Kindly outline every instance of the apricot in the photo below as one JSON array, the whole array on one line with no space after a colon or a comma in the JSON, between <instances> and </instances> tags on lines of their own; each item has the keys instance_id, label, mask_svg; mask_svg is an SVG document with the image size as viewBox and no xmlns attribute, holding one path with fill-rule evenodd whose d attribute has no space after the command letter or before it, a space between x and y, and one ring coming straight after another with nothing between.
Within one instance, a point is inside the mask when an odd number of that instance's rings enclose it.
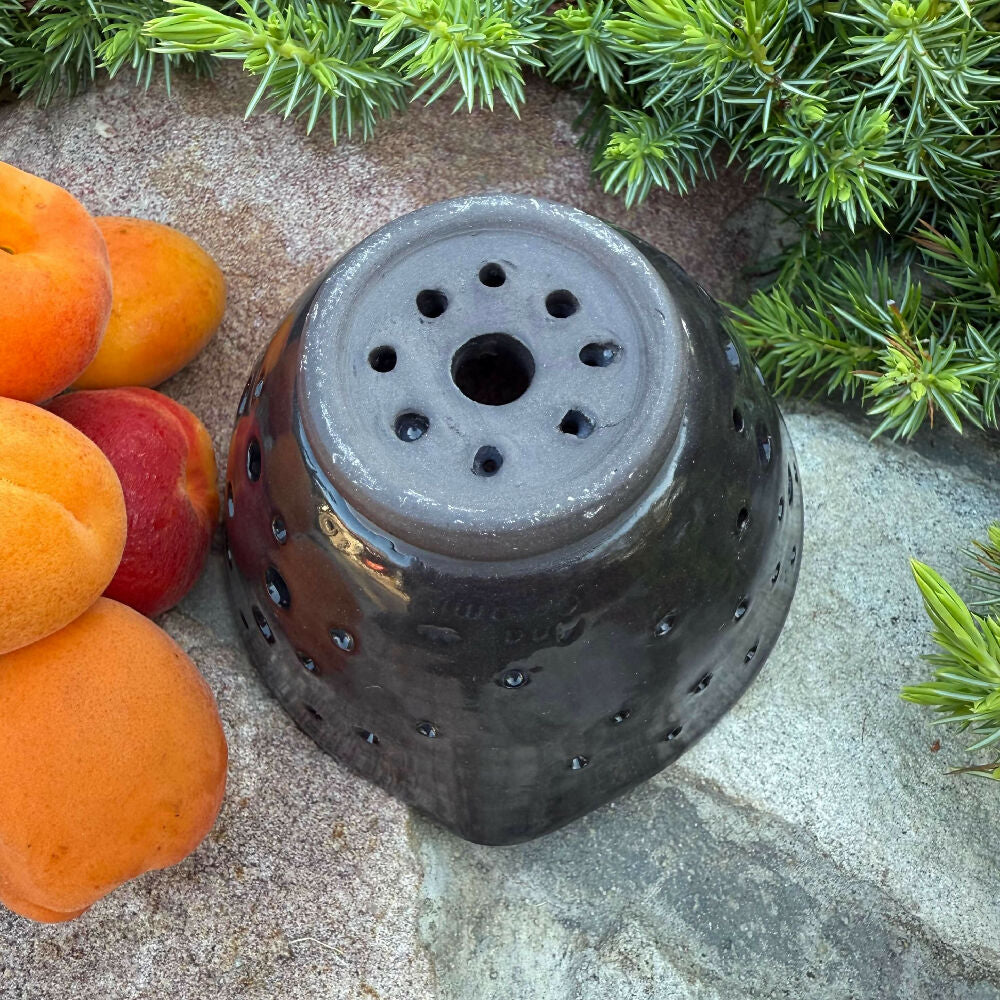
<instances>
[{"instance_id":1,"label":"apricot","mask_svg":"<svg viewBox=\"0 0 1000 1000\"><path fill-rule=\"evenodd\" d=\"M108 585L118 566L125 542L126 512L122 489L114 468L94 443L62 419L32 404L0 397L0 654L31 643L59 629L86 610Z\"/></svg>"},{"instance_id":2,"label":"apricot","mask_svg":"<svg viewBox=\"0 0 1000 1000\"><path fill-rule=\"evenodd\" d=\"M193 851L213 827L224 796L228 750L213 695L195 665L168 635L139 613L102 597L85 613L57 633L0 658L0 902L20 915L46 923L72 919L124 882L147 871L176 865Z\"/></svg>"},{"instance_id":3,"label":"apricot","mask_svg":"<svg viewBox=\"0 0 1000 1000\"><path fill-rule=\"evenodd\" d=\"M111 462L122 484L129 528L121 562L104 594L153 617L173 606L191 589L203 569L218 517L217 468L209 434L193 412L166 396L146 387L70 392L52 401L48 408L89 437Z\"/></svg>"},{"instance_id":4,"label":"apricot","mask_svg":"<svg viewBox=\"0 0 1000 1000\"><path fill-rule=\"evenodd\" d=\"M193 240L173 228L155 222L127 217L100 217L96 220L107 244L113 281L112 313L100 348L92 363L74 383L76 389L94 389L137 385L154 387L184 367L201 351L220 325L225 309L226 289L223 274L212 258Z\"/></svg>"},{"instance_id":5,"label":"apricot","mask_svg":"<svg viewBox=\"0 0 1000 1000\"><path fill-rule=\"evenodd\" d=\"M0 396L32 402L46 400L70 385L95 357L111 308L111 276L106 248L99 227L84 207L65 189L0 161L0 392Z\"/></svg>"}]
</instances>

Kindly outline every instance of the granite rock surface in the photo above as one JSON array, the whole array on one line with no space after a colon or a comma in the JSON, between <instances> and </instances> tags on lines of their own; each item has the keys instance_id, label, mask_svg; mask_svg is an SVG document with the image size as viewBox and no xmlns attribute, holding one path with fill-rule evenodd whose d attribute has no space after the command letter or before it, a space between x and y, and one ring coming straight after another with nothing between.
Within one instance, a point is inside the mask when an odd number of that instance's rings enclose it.
<instances>
[{"instance_id":1,"label":"granite rock surface","mask_svg":"<svg viewBox=\"0 0 1000 1000\"><path fill-rule=\"evenodd\" d=\"M915 448L870 441L852 416L799 403L786 410L801 469L807 531L799 590L782 638L759 679L732 712L673 768L582 821L529 845L499 849L466 845L321 755L267 694L241 648L227 605L218 553L195 591L161 623L198 662L218 698L231 748L230 785L217 829L187 863L139 878L66 926L39 926L0 910L0 998L6 1000L174 998L336 1000L985 1000L1000 997L1000 913L995 838L1000 786L945 774L961 758L959 737L945 737L936 755L926 713L897 699L900 685L921 678L926 624L906 563L911 553L959 579L958 547L1000 513L1000 464L987 441L926 434ZM631 214L590 184L586 156L574 147L572 98L534 84L521 124L508 112L452 116L439 105L390 122L370 144L340 146L270 116L241 121L249 87L236 71L211 83L176 80L173 97L117 82L43 112L27 104L0 105L0 158L66 186L96 214L134 214L173 224L206 245L228 275L231 301L223 329L202 356L163 388L204 418L223 462L233 413L252 360L298 294L325 264L392 217L442 198L492 189L546 196L620 222L672 255L715 295L740 295L742 267L763 253L771 225L744 176L729 171L684 199L660 194Z\"/></svg>"}]
</instances>

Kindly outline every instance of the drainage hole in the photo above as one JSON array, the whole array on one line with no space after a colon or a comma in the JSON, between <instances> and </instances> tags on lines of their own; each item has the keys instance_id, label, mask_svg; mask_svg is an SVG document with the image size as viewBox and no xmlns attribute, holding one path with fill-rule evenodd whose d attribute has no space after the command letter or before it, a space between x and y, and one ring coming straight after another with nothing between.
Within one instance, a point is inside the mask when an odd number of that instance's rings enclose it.
<instances>
[{"instance_id":1,"label":"drainage hole","mask_svg":"<svg viewBox=\"0 0 1000 1000\"><path fill-rule=\"evenodd\" d=\"M237 416L243 416L248 412L250 395L252 386L252 380L248 380L246 385L240 398L237 410Z\"/></svg>"},{"instance_id":2,"label":"drainage hole","mask_svg":"<svg viewBox=\"0 0 1000 1000\"><path fill-rule=\"evenodd\" d=\"M673 615L666 615L658 621L654 627L654 635L659 638L668 635L674 627L675 623L675 619Z\"/></svg>"},{"instance_id":3,"label":"drainage hole","mask_svg":"<svg viewBox=\"0 0 1000 1000\"><path fill-rule=\"evenodd\" d=\"M710 685L712 678L712 673L707 673L697 681L690 689L689 693L694 694L698 694L704 691Z\"/></svg>"},{"instance_id":4,"label":"drainage hole","mask_svg":"<svg viewBox=\"0 0 1000 1000\"><path fill-rule=\"evenodd\" d=\"M437 738L439 732L431 722L423 721L416 726L416 731L421 735L428 738Z\"/></svg>"},{"instance_id":5,"label":"drainage hole","mask_svg":"<svg viewBox=\"0 0 1000 1000\"><path fill-rule=\"evenodd\" d=\"M259 399L262 394L264 386L264 375L261 374L253 390L253 395L254 399Z\"/></svg>"},{"instance_id":6,"label":"drainage hole","mask_svg":"<svg viewBox=\"0 0 1000 1000\"><path fill-rule=\"evenodd\" d=\"M750 603L749 598L744 597L737 606L734 612L734 619L738 621L744 617L749 609Z\"/></svg>"},{"instance_id":7,"label":"drainage hole","mask_svg":"<svg viewBox=\"0 0 1000 1000\"><path fill-rule=\"evenodd\" d=\"M759 643L755 643L747 652L745 655L744 662L745 664L749 664L754 658L757 652Z\"/></svg>"},{"instance_id":8,"label":"drainage hole","mask_svg":"<svg viewBox=\"0 0 1000 1000\"><path fill-rule=\"evenodd\" d=\"M522 687L528 682L528 677L519 669L511 669L505 673L499 682L502 686L508 689L516 689Z\"/></svg>"},{"instance_id":9,"label":"drainage hole","mask_svg":"<svg viewBox=\"0 0 1000 1000\"><path fill-rule=\"evenodd\" d=\"M772 586L775 585L780 575L781 567L780 560L777 564L771 577L771 582Z\"/></svg>"},{"instance_id":10,"label":"drainage hole","mask_svg":"<svg viewBox=\"0 0 1000 1000\"><path fill-rule=\"evenodd\" d=\"M678 738L681 734L683 729L683 725L678 725L667 733L664 738L667 741L672 741Z\"/></svg>"},{"instance_id":11,"label":"drainage hole","mask_svg":"<svg viewBox=\"0 0 1000 1000\"><path fill-rule=\"evenodd\" d=\"M559 425L559 429L562 433L584 439L590 436L595 428L594 421L580 410L571 409L564 416Z\"/></svg>"},{"instance_id":12,"label":"drainage hole","mask_svg":"<svg viewBox=\"0 0 1000 1000\"><path fill-rule=\"evenodd\" d=\"M275 643L275 637L272 630L263 613L258 607L253 606L251 610L255 621L264 639L270 644Z\"/></svg>"},{"instance_id":13,"label":"drainage hole","mask_svg":"<svg viewBox=\"0 0 1000 1000\"><path fill-rule=\"evenodd\" d=\"M741 363L739 353L734 343L730 340L726 340L723 345L724 352L728 362L734 370L739 371L741 367Z\"/></svg>"},{"instance_id":14,"label":"drainage hole","mask_svg":"<svg viewBox=\"0 0 1000 1000\"><path fill-rule=\"evenodd\" d=\"M748 527L750 519L750 515L747 508L741 508L737 516L736 529L738 535L742 535Z\"/></svg>"},{"instance_id":15,"label":"drainage hole","mask_svg":"<svg viewBox=\"0 0 1000 1000\"><path fill-rule=\"evenodd\" d=\"M232 484L230 482L227 486L226 498L228 518L233 519L235 512L235 508Z\"/></svg>"},{"instance_id":16,"label":"drainage hole","mask_svg":"<svg viewBox=\"0 0 1000 1000\"><path fill-rule=\"evenodd\" d=\"M246 464L247 476L252 481L258 481L261 474L261 452L259 443L256 438L252 438L249 443L247 451Z\"/></svg>"},{"instance_id":17,"label":"drainage hole","mask_svg":"<svg viewBox=\"0 0 1000 1000\"><path fill-rule=\"evenodd\" d=\"M521 397L529 387L535 374L535 361L529 349L517 339L505 333L490 333L473 338L460 347L452 359L451 372L454 383L466 397L484 405L498 406L508 404Z\"/></svg>"},{"instance_id":18,"label":"drainage hole","mask_svg":"<svg viewBox=\"0 0 1000 1000\"><path fill-rule=\"evenodd\" d=\"M611 718L611 722L616 725L620 725L629 719L632 713L630 709L626 708L622 708Z\"/></svg>"},{"instance_id":19,"label":"drainage hole","mask_svg":"<svg viewBox=\"0 0 1000 1000\"><path fill-rule=\"evenodd\" d=\"M426 434L429 429L430 423L429 418L421 414L413 412L405 412L396 417L394 428L396 436L403 442L412 443L418 440Z\"/></svg>"},{"instance_id":20,"label":"drainage hole","mask_svg":"<svg viewBox=\"0 0 1000 1000\"><path fill-rule=\"evenodd\" d=\"M570 765L571 769L575 771L581 770L587 767L591 761L585 756L579 755L572 758Z\"/></svg>"},{"instance_id":21,"label":"drainage hole","mask_svg":"<svg viewBox=\"0 0 1000 1000\"><path fill-rule=\"evenodd\" d=\"M279 544L284 544L287 540L287 529L285 523L280 515L275 515L272 520L272 532L275 539Z\"/></svg>"},{"instance_id":22,"label":"drainage hole","mask_svg":"<svg viewBox=\"0 0 1000 1000\"><path fill-rule=\"evenodd\" d=\"M249 625L245 616L242 610L239 610L239 616L241 621L244 629L249 629Z\"/></svg>"},{"instance_id":23,"label":"drainage hole","mask_svg":"<svg viewBox=\"0 0 1000 1000\"><path fill-rule=\"evenodd\" d=\"M545 303L547 313L556 318L568 318L579 310L578 300L570 291L563 289L552 291L546 298Z\"/></svg>"},{"instance_id":24,"label":"drainage hole","mask_svg":"<svg viewBox=\"0 0 1000 1000\"><path fill-rule=\"evenodd\" d=\"M797 547L793 546L790 557L790 562L794 565L796 561L797 555Z\"/></svg>"},{"instance_id":25,"label":"drainage hole","mask_svg":"<svg viewBox=\"0 0 1000 1000\"><path fill-rule=\"evenodd\" d=\"M365 742L371 745L378 745L380 741L378 737L372 732L359 728L356 731L357 735Z\"/></svg>"},{"instance_id":26,"label":"drainage hole","mask_svg":"<svg viewBox=\"0 0 1000 1000\"><path fill-rule=\"evenodd\" d=\"M275 567L269 566L265 572L265 582L267 593L274 604L286 610L290 605L290 593L283 578Z\"/></svg>"},{"instance_id":27,"label":"drainage hole","mask_svg":"<svg viewBox=\"0 0 1000 1000\"><path fill-rule=\"evenodd\" d=\"M491 262L484 265L479 272L479 279L482 284L489 287L500 287L506 282L506 275L502 266L495 262Z\"/></svg>"},{"instance_id":28,"label":"drainage hole","mask_svg":"<svg viewBox=\"0 0 1000 1000\"><path fill-rule=\"evenodd\" d=\"M785 502L784 497L780 497L778 504L778 518L779 522L783 520L785 509Z\"/></svg>"},{"instance_id":29,"label":"drainage hole","mask_svg":"<svg viewBox=\"0 0 1000 1000\"><path fill-rule=\"evenodd\" d=\"M371 368L375 371L381 373L386 373L390 372L395 368L397 361L397 354L393 347L387 345L383 345L373 349L369 354L368 359Z\"/></svg>"},{"instance_id":30,"label":"drainage hole","mask_svg":"<svg viewBox=\"0 0 1000 1000\"><path fill-rule=\"evenodd\" d=\"M330 629L330 637L336 647L345 652L352 652L355 647L355 641L353 636L348 631L338 628Z\"/></svg>"},{"instance_id":31,"label":"drainage hole","mask_svg":"<svg viewBox=\"0 0 1000 1000\"><path fill-rule=\"evenodd\" d=\"M498 449L492 446L483 446L476 452L472 468L473 473L478 476L487 477L493 476L500 471L504 460Z\"/></svg>"},{"instance_id":32,"label":"drainage hole","mask_svg":"<svg viewBox=\"0 0 1000 1000\"><path fill-rule=\"evenodd\" d=\"M418 310L425 318L436 318L443 314L447 308L448 304L447 296L442 292L438 290L424 289L417 294L416 303Z\"/></svg>"},{"instance_id":33,"label":"drainage hole","mask_svg":"<svg viewBox=\"0 0 1000 1000\"><path fill-rule=\"evenodd\" d=\"M758 424L756 430L760 462L764 465L768 465L771 461L773 448L772 443L772 439L766 427L762 424Z\"/></svg>"},{"instance_id":34,"label":"drainage hole","mask_svg":"<svg viewBox=\"0 0 1000 1000\"><path fill-rule=\"evenodd\" d=\"M300 651L296 654L300 662L305 669L310 672L315 672L317 668L314 660L304 653Z\"/></svg>"},{"instance_id":35,"label":"drainage hole","mask_svg":"<svg viewBox=\"0 0 1000 1000\"><path fill-rule=\"evenodd\" d=\"M732 414L733 424L736 431L740 433L744 432L745 424L743 414L738 408L734 408Z\"/></svg>"},{"instance_id":36,"label":"drainage hole","mask_svg":"<svg viewBox=\"0 0 1000 1000\"><path fill-rule=\"evenodd\" d=\"M582 363L591 367L606 367L612 364L618 357L622 349L619 345L611 342L598 343L594 342L583 346L579 353L579 358Z\"/></svg>"},{"instance_id":37,"label":"drainage hole","mask_svg":"<svg viewBox=\"0 0 1000 1000\"><path fill-rule=\"evenodd\" d=\"M307 704L303 704L304 709L307 711L312 718L319 722L323 722L323 716L313 707Z\"/></svg>"}]
</instances>

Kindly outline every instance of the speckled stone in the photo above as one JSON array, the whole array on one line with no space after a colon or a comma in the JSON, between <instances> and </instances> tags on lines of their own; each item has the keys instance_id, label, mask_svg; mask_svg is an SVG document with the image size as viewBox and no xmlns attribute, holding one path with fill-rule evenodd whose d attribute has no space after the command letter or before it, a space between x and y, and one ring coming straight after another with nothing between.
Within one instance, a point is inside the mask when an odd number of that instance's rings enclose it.
<instances>
[{"instance_id":1,"label":"speckled stone","mask_svg":"<svg viewBox=\"0 0 1000 1000\"><path fill-rule=\"evenodd\" d=\"M731 714L674 768L576 824L532 844L501 849L470 846L433 826L323 756L270 699L243 653L225 601L218 553L195 591L161 622L199 664L219 700L231 750L229 788L220 821L210 838L181 866L131 882L68 926L39 926L0 911L0 997L4 1000L175 998L334 1000L802 1000L983 1000L1000 997L1000 931L994 834L1000 785L946 776L947 765L960 759L960 738L948 737L935 756L927 714L898 700L898 687L921 676L926 626L906 562L911 552L958 578L957 548L1000 512L1000 467L989 444L928 434L916 448L870 442L850 415L797 404L788 419L800 462L806 508L806 538L799 591L782 639L760 678ZM741 174L732 171L683 200L660 193L632 214L590 184L586 156L573 146L573 98L536 82L520 123L508 112L452 116L443 104L397 119L366 146L340 146L269 116L240 121L249 87L235 70L213 83L177 80L172 100L156 87L145 97L121 81L43 113L26 104L0 106L0 158L69 187L96 214L135 214L174 224L204 244L226 271L231 299L222 331L200 358L163 388L205 419L223 461L233 414L251 362L309 279L364 235L403 212L445 197L491 189L543 195L622 223L671 254L717 296L739 295L741 266L761 255L771 224Z\"/></svg>"}]
</instances>

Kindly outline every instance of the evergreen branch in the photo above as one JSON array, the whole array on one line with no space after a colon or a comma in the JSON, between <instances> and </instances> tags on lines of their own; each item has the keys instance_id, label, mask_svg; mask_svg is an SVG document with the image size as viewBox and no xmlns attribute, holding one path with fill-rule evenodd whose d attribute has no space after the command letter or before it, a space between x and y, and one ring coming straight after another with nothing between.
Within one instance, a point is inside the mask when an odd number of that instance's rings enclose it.
<instances>
[{"instance_id":1,"label":"evergreen branch","mask_svg":"<svg viewBox=\"0 0 1000 1000\"><path fill-rule=\"evenodd\" d=\"M267 95L272 110L279 110L285 118L305 116L307 132L313 129L321 114L328 113L334 142L343 131L350 137L358 130L367 139L379 119L386 118L404 105L404 82L374 56L375 40L372 34L359 30L350 15L359 8L310 0L288 4L267 0L258 4L262 14L246 0L235 0L241 16L230 15L191 0L173 0L168 14L149 22L144 31L158 42L153 51L165 53L207 53L221 59L242 59L244 70L260 79L246 112L248 117Z\"/></svg>"},{"instance_id":2,"label":"evergreen branch","mask_svg":"<svg viewBox=\"0 0 1000 1000\"><path fill-rule=\"evenodd\" d=\"M828 212L854 230L860 221L873 222L883 228L882 212L895 205L891 181L922 182L922 176L904 171L893 165L894 154L893 139L896 128L888 111L868 108L864 97L859 97L849 111L824 114L813 127L804 127L789 120L779 129L764 138L751 156L750 164L774 173L780 181L794 184L801 198L814 207L816 228L822 231Z\"/></svg>"},{"instance_id":3,"label":"evergreen branch","mask_svg":"<svg viewBox=\"0 0 1000 1000\"><path fill-rule=\"evenodd\" d=\"M934 667L933 680L904 688L901 695L905 700L932 707L939 713L938 724L954 724L961 730L971 732L976 739L967 749L972 752L996 745L1000 740L1000 618L993 616L983 617L972 613L956 592L932 568L911 559L911 567L933 627L931 637L940 651L924 658ZM1000 778L1000 758L991 764L966 769Z\"/></svg>"},{"instance_id":4,"label":"evergreen branch","mask_svg":"<svg viewBox=\"0 0 1000 1000\"><path fill-rule=\"evenodd\" d=\"M972 606L985 606L994 613L1000 614L1000 521L992 523L987 530L987 541L974 540L964 551L970 559L969 573L974 587L984 596Z\"/></svg>"},{"instance_id":5,"label":"evergreen branch","mask_svg":"<svg viewBox=\"0 0 1000 1000\"><path fill-rule=\"evenodd\" d=\"M102 31L103 39L97 49L98 60L112 78L127 65L135 71L137 82L145 88L149 87L158 61L162 68L166 89L170 93L172 66L179 64L191 69L199 76L210 76L213 68L210 59L201 53L165 53L153 51L152 41L144 31L145 22L167 13L167 0L122 0L122 2L103 2L105 19Z\"/></svg>"},{"instance_id":6,"label":"evergreen branch","mask_svg":"<svg viewBox=\"0 0 1000 1000\"><path fill-rule=\"evenodd\" d=\"M1000 227L988 227L986 220L980 213L974 220L961 216L952 216L946 224L952 235L946 234L928 223L922 223L920 234L913 237L922 250L928 271L948 288L948 302L969 317L1000 319Z\"/></svg>"},{"instance_id":7,"label":"evergreen branch","mask_svg":"<svg viewBox=\"0 0 1000 1000\"><path fill-rule=\"evenodd\" d=\"M894 0L889 4L858 0L859 14L836 12L833 16L849 21L864 30L850 37L852 46L846 50L855 72L869 69L880 78L869 94L883 97L887 106L904 92L914 113L904 124L906 130L923 128L925 109L932 107L947 116L960 132L970 132L960 115L976 106L969 98L970 93L1000 84L1000 78L989 72L989 64L1000 40L970 31L971 13L945 0L921 0L915 7L904 0Z\"/></svg>"},{"instance_id":8,"label":"evergreen branch","mask_svg":"<svg viewBox=\"0 0 1000 1000\"><path fill-rule=\"evenodd\" d=\"M700 176L714 176L714 165L711 157L717 136L699 122L679 113L668 116L657 108L650 114L612 109L610 113L610 125L619 127L610 133L605 149L596 166L606 190L618 194L624 191L627 208L644 199L653 185L684 194L691 188Z\"/></svg>"},{"instance_id":9,"label":"evergreen branch","mask_svg":"<svg viewBox=\"0 0 1000 1000\"><path fill-rule=\"evenodd\" d=\"M578 4L558 9L545 20L545 57L550 78L557 82L574 82L589 81L595 84L604 95L615 97L623 91L624 62L628 51L609 27L609 21L616 10L613 0L578 0Z\"/></svg>"},{"instance_id":10,"label":"evergreen branch","mask_svg":"<svg viewBox=\"0 0 1000 1000\"><path fill-rule=\"evenodd\" d=\"M762 370L779 392L806 391L814 388L829 395L838 392L845 399L856 395L860 387L856 374L858 369L875 363L879 353L868 338L859 337L852 328L841 329L822 298L822 285L801 288L801 301L795 301L786 287L778 284L769 291L755 291L744 309L732 309L728 322L731 329L743 338L754 353Z\"/></svg>"},{"instance_id":11,"label":"evergreen branch","mask_svg":"<svg viewBox=\"0 0 1000 1000\"><path fill-rule=\"evenodd\" d=\"M935 414L940 414L961 434L963 418L982 427L978 414L981 408L974 390L979 380L978 366L956 356L959 346L955 341L943 342L933 334L923 343L917 334L906 331L907 339L893 339L880 354L880 372L857 372L859 379L872 383L867 394L879 401L867 411L872 415L885 415L872 436L892 430L895 437L912 437L927 419L933 427ZM928 324L929 314L922 318Z\"/></svg>"},{"instance_id":12,"label":"evergreen branch","mask_svg":"<svg viewBox=\"0 0 1000 1000\"><path fill-rule=\"evenodd\" d=\"M768 291L755 292L746 308L731 310L730 325L757 354L762 369L780 391L824 385L828 394L839 390L846 399L864 386L870 415L882 417L872 437L891 431L896 437L912 437L925 421L932 424L940 416L960 432L964 423L997 425L996 397L1000 381L1000 355L974 326L962 323L958 309L924 297L924 286L913 278L909 265L897 268L887 255L875 262L867 251L861 255L839 242L834 262L819 269L800 257L800 266Z\"/></svg>"},{"instance_id":13,"label":"evergreen branch","mask_svg":"<svg viewBox=\"0 0 1000 1000\"><path fill-rule=\"evenodd\" d=\"M539 67L543 64L534 51L540 44L545 0L434 0L376 0L370 6L372 18L357 18L355 24L378 29L379 40L374 50L377 54L397 44L383 64L387 67L402 64L405 79L420 83L413 99L429 95L428 104L458 84L463 92L462 102L471 111L475 104L493 109L495 91L517 114L524 101L523 66Z\"/></svg>"},{"instance_id":14,"label":"evergreen branch","mask_svg":"<svg viewBox=\"0 0 1000 1000\"><path fill-rule=\"evenodd\" d=\"M17 2L6 2L0 10L0 79L6 78L19 96L33 95L39 104L45 105L61 93L71 96L90 86L102 67L112 75L126 65L131 65L140 84L148 88L158 64L162 68L169 88L171 69L178 64L204 74L209 66L204 59L188 54L159 56L151 51L148 42L141 34L145 20L167 10L165 0L37 0L30 8Z\"/></svg>"},{"instance_id":15,"label":"evergreen branch","mask_svg":"<svg viewBox=\"0 0 1000 1000\"><path fill-rule=\"evenodd\" d=\"M30 12L25 12L20 19L22 30L2 54L4 73L13 89L21 96L32 93L39 104L47 104L62 91L71 96L88 87L94 80L98 66L97 50L102 41L101 22L89 0L38 0Z\"/></svg>"}]
</instances>

